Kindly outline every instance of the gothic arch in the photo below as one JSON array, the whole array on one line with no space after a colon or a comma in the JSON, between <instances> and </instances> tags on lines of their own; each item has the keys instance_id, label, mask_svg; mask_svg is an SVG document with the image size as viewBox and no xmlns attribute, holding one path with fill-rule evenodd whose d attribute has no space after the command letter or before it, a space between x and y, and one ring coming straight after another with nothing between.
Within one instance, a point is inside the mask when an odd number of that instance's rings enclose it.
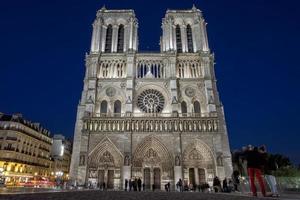
<instances>
[{"instance_id":1,"label":"gothic arch","mask_svg":"<svg viewBox=\"0 0 300 200\"><path fill-rule=\"evenodd\" d=\"M196 139L196 140L188 145L187 146L184 151L183 156L183 165L186 167L195 167L204 168L215 169L216 164L216 160L212 150L211 149L207 144L199 139Z\"/></svg>"},{"instance_id":2,"label":"gothic arch","mask_svg":"<svg viewBox=\"0 0 300 200\"><path fill-rule=\"evenodd\" d=\"M88 163L90 168L95 168L103 166L105 164L109 163L110 166L117 167L121 167L123 163L123 156L121 152L118 149L112 142L109 138L105 137L99 144L94 147L92 151L89 152L88 157Z\"/></svg>"},{"instance_id":3,"label":"gothic arch","mask_svg":"<svg viewBox=\"0 0 300 200\"><path fill-rule=\"evenodd\" d=\"M167 148L159 139L152 135L145 137L140 143L139 143L134 152L132 161L133 167L137 167L140 168L145 166L145 164L151 164L160 165L164 173L165 172L169 172L172 170L173 162L172 156ZM146 155L152 154L153 160L147 160L149 156Z\"/></svg>"}]
</instances>

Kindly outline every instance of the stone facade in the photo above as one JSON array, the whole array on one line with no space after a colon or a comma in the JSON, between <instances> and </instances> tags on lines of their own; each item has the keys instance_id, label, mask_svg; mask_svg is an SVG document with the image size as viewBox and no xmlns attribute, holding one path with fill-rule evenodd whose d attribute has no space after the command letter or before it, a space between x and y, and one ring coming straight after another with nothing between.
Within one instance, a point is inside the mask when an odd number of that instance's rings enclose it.
<instances>
[{"instance_id":1,"label":"stone facade","mask_svg":"<svg viewBox=\"0 0 300 200\"><path fill-rule=\"evenodd\" d=\"M159 53L144 53L138 51L138 38L137 33L138 23L133 10L108 10L103 8L98 11L93 27L92 41L90 53L86 55L86 71L82 96L78 108L74 138L70 177L80 185L86 184L101 185L104 181L108 188L122 189L124 185L125 179L140 178L145 185L146 189L153 185L157 188L161 188L169 181L173 187L180 178L186 182L198 185L205 182L212 184L213 177L217 175L221 178L230 177L232 170L231 157L223 109L217 90L214 68L214 56L209 49L206 30L206 24L200 10L194 7L189 10L167 10L166 14L162 21L162 36L160 40L161 48Z\"/></svg>"}]
</instances>

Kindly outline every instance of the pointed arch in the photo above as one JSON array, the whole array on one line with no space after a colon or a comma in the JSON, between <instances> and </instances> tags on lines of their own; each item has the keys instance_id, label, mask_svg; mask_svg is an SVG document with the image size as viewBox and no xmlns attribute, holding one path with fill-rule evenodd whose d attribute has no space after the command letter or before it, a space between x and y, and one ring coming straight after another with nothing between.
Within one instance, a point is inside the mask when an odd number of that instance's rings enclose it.
<instances>
[{"instance_id":1,"label":"pointed arch","mask_svg":"<svg viewBox=\"0 0 300 200\"><path fill-rule=\"evenodd\" d=\"M181 104L181 113L183 114L187 114L187 105L185 101L182 101Z\"/></svg>"},{"instance_id":2,"label":"pointed arch","mask_svg":"<svg viewBox=\"0 0 300 200\"><path fill-rule=\"evenodd\" d=\"M196 140L188 145L184 151L183 156L183 162L185 166L189 166L193 167L196 166L200 168L205 168L214 169L216 165L216 160L212 150L211 149L207 144L199 139L196 139Z\"/></svg>"},{"instance_id":3,"label":"pointed arch","mask_svg":"<svg viewBox=\"0 0 300 200\"><path fill-rule=\"evenodd\" d=\"M176 48L178 53L182 53L182 47L181 32L180 26L181 25L177 24L175 29L176 39Z\"/></svg>"},{"instance_id":4,"label":"pointed arch","mask_svg":"<svg viewBox=\"0 0 300 200\"><path fill-rule=\"evenodd\" d=\"M191 53L193 52L193 44L192 33L192 29L190 25L191 24L188 24L186 29L187 39L188 48L188 52Z\"/></svg>"},{"instance_id":5,"label":"pointed arch","mask_svg":"<svg viewBox=\"0 0 300 200\"><path fill-rule=\"evenodd\" d=\"M110 23L107 27L106 34L105 49L106 54L107 53L111 53L112 45L112 26Z\"/></svg>"},{"instance_id":6,"label":"pointed arch","mask_svg":"<svg viewBox=\"0 0 300 200\"><path fill-rule=\"evenodd\" d=\"M118 30L118 39L117 48L117 52L123 52L124 50L124 25L122 24L120 24Z\"/></svg>"},{"instance_id":7,"label":"pointed arch","mask_svg":"<svg viewBox=\"0 0 300 200\"><path fill-rule=\"evenodd\" d=\"M95 168L100 167L104 165L108 165L116 167L121 167L123 164L123 156L122 154L114 144L108 137L106 137L101 141L92 149L88 155L88 160L90 169L91 168Z\"/></svg>"},{"instance_id":8,"label":"pointed arch","mask_svg":"<svg viewBox=\"0 0 300 200\"><path fill-rule=\"evenodd\" d=\"M193 104L194 109L194 113L200 114L201 112L200 105L199 101L194 101Z\"/></svg>"},{"instance_id":9,"label":"pointed arch","mask_svg":"<svg viewBox=\"0 0 300 200\"><path fill-rule=\"evenodd\" d=\"M142 167L144 161L145 163L146 159L146 158L150 151L153 155L157 154L157 160L155 161L160 162L160 163L164 171L170 170L173 165L173 161L172 156L167 148L159 139L152 135L145 137L140 143L139 143L134 152L133 157L133 166L136 167Z\"/></svg>"},{"instance_id":10,"label":"pointed arch","mask_svg":"<svg viewBox=\"0 0 300 200\"><path fill-rule=\"evenodd\" d=\"M116 114L120 114L121 112L121 101L117 100L114 102L114 113Z\"/></svg>"},{"instance_id":11,"label":"pointed arch","mask_svg":"<svg viewBox=\"0 0 300 200\"><path fill-rule=\"evenodd\" d=\"M100 113L102 114L106 114L107 113L107 109L108 105L106 100L103 100L100 105Z\"/></svg>"}]
</instances>

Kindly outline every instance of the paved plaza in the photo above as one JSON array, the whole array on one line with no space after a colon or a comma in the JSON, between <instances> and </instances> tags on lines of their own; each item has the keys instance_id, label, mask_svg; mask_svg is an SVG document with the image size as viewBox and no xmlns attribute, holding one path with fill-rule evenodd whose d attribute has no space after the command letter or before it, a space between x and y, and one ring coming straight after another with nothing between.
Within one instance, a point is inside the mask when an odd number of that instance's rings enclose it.
<instances>
[{"instance_id":1,"label":"paved plaza","mask_svg":"<svg viewBox=\"0 0 300 200\"><path fill-rule=\"evenodd\" d=\"M87 191L65 191L53 190L37 189L25 190L20 189L16 189L12 191L6 191L0 190L0 199L3 200L51 200L77 200L75 199L82 200L118 200L217 200L221 199L228 200L247 200L270 199L274 200L276 199L293 200L300 199L299 195L286 195L279 198L258 198L233 194L215 193L207 194L209 193L189 192L150 192L134 192L112 191L101 191L97 190ZM18 193L20 194L13 194L9 192Z\"/></svg>"}]
</instances>

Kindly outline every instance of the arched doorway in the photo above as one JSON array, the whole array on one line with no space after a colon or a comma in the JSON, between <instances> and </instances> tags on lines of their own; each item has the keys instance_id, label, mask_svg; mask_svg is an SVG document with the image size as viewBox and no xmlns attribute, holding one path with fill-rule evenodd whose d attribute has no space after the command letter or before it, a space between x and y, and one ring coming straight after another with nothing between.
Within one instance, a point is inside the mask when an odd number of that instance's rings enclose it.
<instances>
[{"instance_id":1,"label":"arched doorway","mask_svg":"<svg viewBox=\"0 0 300 200\"><path fill-rule=\"evenodd\" d=\"M207 183L212 184L213 178L215 176L216 172L216 168L214 156L210 148L210 147L200 140L196 140L196 141L188 145L187 146L184 152L183 157L183 161L184 179L188 184L199 185L203 183Z\"/></svg>"},{"instance_id":2,"label":"arched doorway","mask_svg":"<svg viewBox=\"0 0 300 200\"><path fill-rule=\"evenodd\" d=\"M146 189L150 189L154 187L156 189L162 189L163 185L173 180L173 160L170 153L162 142L157 138L153 136L147 136L143 141L139 143L133 155L132 170L132 176L141 178L144 184Z\"/></svg>"},{"instance_id":3,"label":"arched doorway","mask_svg":"<svg viewBox=\"0 0 300 200\"><path fill-rule=\"evenodd\" d=\"M123 163L123 157L121 153L113 143L107 138L105 138L89 153L88 162L88 175L87 179L88 183L93 185L93 187L99 187L103 188L104 187L110 189L119 189L121 186L121 181L120 177L121 173L121 167Z\"/></svg>"}]
</instances>

